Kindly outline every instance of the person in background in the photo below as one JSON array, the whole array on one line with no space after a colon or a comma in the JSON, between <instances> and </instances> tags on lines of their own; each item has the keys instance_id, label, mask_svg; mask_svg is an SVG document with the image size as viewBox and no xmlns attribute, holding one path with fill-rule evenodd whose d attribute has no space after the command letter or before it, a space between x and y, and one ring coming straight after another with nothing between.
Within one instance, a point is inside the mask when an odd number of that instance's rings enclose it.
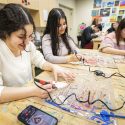
<instances>
[{"instance_id":1,"label":"person in background","mask_svg":"<svg viewBox=\"0 0 125 125\"><path fill-rule=\"evenodd\" d=\"M68 34L68 30L67 19L65 15L65 14L62 9L58 8L53 8L49 13L47 22L45 30L43 34L42 43L42 48L44 56L46 60L52 63L63 63L74 62L78 61L82 59L82 55L77 53L79 53L79 50L75 44L73 40ZM74 53L74 50L76 54L71 54Z\"/></svg>"},{"instance_id":2,"label":"person in background","mask_svg":"<svg viewBox=\"0 0 125 125\"><path fill-rule=\"evenodd\" d=\"M108 34L117 30L119 23L120 22L114 22L116 23L112 23L111 26L107 31Z\"/></svg>"},{"instance_id":3,"label":"person in background","mask_svg":"<svg viewBox=\"0 0 125 125\"><path fill-rule=\"evenodd\" d=\"M96 25L94 26L98 25L102 25L99 27L103 27L101 21L102 23L102 18L94 18L91 25Z\"/></svg>"},{"instance_id":4,"label":"person in background","mask_svg":"<svg viewBox=\"0 0 125 125\"><path fill-rule=\"evenodd\" d=\"M117 29L116 32L112 32L106 35L100 46L99 50L102 52L110 54L123 55L125 55L125 18L121 20Z\"/></svg>"},{"instance_id":5,"label":"person in background","mask_svg":"<svg viewBox=\"0 0 125 125\"><path fill-rule=\"evenodd\" d=\"M100 33L98 32L102 31L102 26L99 24L97 25L88 26L87 29L86 27L82 33L81 40L81 48L83 48L92 49L93 47L92 39L97 37L100 35L95 33Z\"/></svg>"},{"instance_id":6,"label":"person in background","mask_svg":"<svg viewBox=\"0 0 125 125\"><path fill-rule=\"evenodd\" d=\"M98 25L99 23L98 24L99 20L100 19L94 18L91 25Z\"/></svg>"},{"instance_id":7,"label":"person in background","mask_svg":"<svg viewBox=\"0 0 125 125\"><path fill-rule=\"evenodd\" d=\"M55 80L57 80L57 76L60 76L68 80L69 79L74 79L74 75L68 71L63 70L63 69L56 65L49 63L45 61L42 54L37 50L36 49L32 41L31 43L31 40L33 40L33 32L35 32L35 26L32 18L28 10L21 6L22 5L14 4L6 4L4 8L0 10L0 103L21 99L29 97L34 97L47 98L48 96L47 92L45 90L39 89L34 83L32 86L24 87L24 83L25 84L33 78L32 75L32 70L31 65L33 64L38 67L43 68L41 69L50 71L54 72ZM52 85L51 83L46 85L40 85L49 92L50 92L54 89L52 89Z\"/></svg>"}]
</instances>

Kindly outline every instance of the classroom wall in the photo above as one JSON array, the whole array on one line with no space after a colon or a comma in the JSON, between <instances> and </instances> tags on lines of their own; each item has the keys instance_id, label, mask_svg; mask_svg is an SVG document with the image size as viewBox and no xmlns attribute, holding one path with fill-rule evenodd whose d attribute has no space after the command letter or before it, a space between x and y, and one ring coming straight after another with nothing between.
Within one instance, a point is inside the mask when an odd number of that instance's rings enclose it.
<instances>
[{"instance_id":1,"label":"classroom wall","mask_svg":"<svg viewBox=\"0 0 125 125\"><path fill-rule=\"evenodd\" d=\"M75 9L75 1L77 0L59 0L59 4L61 4L67 7Z\"/></svg>"},{"instance_id":2,"label":"classroom wall","mask_svg":"<svg viewBox=\"0 0 125 125\"><path fill-rule=\"evenodd\" d=\"M125 0L102 0L98 1L100 0L95 0L94 5L92 12L93 19L94 18L101 19L101 23L103 24L103 31L107 31L108 28L110 28L111 24L117 21L120 22L124 17L125 19L125 6L124 4Z\"/></svg>"},{"instance_id":3,"label":"classroom wall","mask_svg":"<svg viewBox=\"0 0 125 125\"><path fill-rule=\"evenodd\" d=\"M59 0L59 5L62 5L73 10L72 21L72 33L70 34L72 38L73 38L76 43L77 43L76 32L76 0ZM67 16L67 18L68 18L68 17Z\"/></svg>"},{"instance_id":4,"label":"classroom wall","mask_svg":"<svg viewBox=\"0 0 125 125\"><path fill-rule=\"evenodd\" d=\"M92 20L91 13L92 8L93 10L93 0L59 0L59 4L60 4L73 9L73 36L72 34L73 39L77 42L78 28L79 24L83 22L86 24L87 24L87 26L91 24Z\"/></svg>"},{"instance_id":5,"label":"classroom wall","mask_svg":"<svg viewBox=\"0 0 125 125\"><path fill-rule=\"evenodd\" d=\"M91 11L93 7L93 1L95 0L76 0L76 19L75 30L75 34L79 35L79 31L78 28L81 23L84 22L86 25L87 26L91 25L92 19L91 15Z\"/></svg>"},{"instance_id":6,"label":"classroom wall","mask_svg":"<svg viewBox=\"0 0 125 125\"><path fill-rule=\"evenodd\" d=\"M76 23L77 25L82 22L83 22L88 25L90 25L92 21L91 12L91 11L93 7L93 0L77 0L76 5L76 20L77 18Z\"/></svg>"}]
</instances>

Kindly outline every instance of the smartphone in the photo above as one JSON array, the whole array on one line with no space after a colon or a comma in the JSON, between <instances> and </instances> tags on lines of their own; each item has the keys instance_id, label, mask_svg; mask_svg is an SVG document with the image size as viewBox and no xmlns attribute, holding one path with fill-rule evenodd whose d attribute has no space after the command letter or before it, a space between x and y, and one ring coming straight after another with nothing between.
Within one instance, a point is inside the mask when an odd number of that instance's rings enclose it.
<instances>
[{"instance_id":1,"label":"smartphone","mask_svg":"<svg viewBox=\"0 0 125 125\"><path fill-rule=\"evenodd\" d=\"M37 108L31 105L30 105L24 109L18 116L18 120L25 124L26 125L57 125L58 121L59 120L55 117Z\"/></svg>"}]
</instances>

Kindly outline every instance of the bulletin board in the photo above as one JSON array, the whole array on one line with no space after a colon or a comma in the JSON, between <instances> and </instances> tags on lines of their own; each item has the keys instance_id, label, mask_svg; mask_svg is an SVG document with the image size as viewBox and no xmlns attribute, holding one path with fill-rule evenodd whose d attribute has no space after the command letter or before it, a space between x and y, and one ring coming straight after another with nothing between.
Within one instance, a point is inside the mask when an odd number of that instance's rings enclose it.
<instances>
[{"instance_id":1,"label":"bulletin board","mask_svg":"<svg viewBox=\"0 0 125 125\"><path fill-rule=\"evenodd\" d=\"M125 0L94 0L93 9L91 14L93 19L95 18L99 18L103 21L101 21L104 27L104 29L108 29L111 25L111 23L118 21L121 21L124 17L125 19Z\"/></svg>"}]
</instances>

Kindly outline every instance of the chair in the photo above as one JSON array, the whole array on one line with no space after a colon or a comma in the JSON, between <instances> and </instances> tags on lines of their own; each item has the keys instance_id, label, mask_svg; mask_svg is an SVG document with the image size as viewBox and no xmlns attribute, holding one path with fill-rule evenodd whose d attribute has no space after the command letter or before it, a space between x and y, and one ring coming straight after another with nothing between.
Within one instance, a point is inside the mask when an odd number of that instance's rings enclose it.
<instances>
[{"instance_id":1,"label":"chair","mask_svg":"<svg viewBox=\"0 0 125 125\"><path fill-rule=\"evenodd\" d=\"M93 49L93 42L90 42L87 44L82 48L87 49Z\"/></svg>"},{"instance_id":2,"label":"chair","mask_svg":"<svg viewBox=\"0 0 125 125\"><path fill-rule=\"evenodd\" d=\"M42 54L42 37L41 35L39 39L36 38L34 43L38 51L39 50ZM40 74L43 70L37 67L33 66L32 65L33 69L32 67L33 71L33 76L36 76Z\"/></svg>"},{"instance_id":3,"label":"chair","mask_svg":"<svg viewBox=\"0 0 125 125\"><path fill-rule=\"evenodd\" d=\"M42 36L40 36L40 40L35 39L35 42L34 43L38 51L39 50L42 54Z\"/></svg>"}]
</instances>

